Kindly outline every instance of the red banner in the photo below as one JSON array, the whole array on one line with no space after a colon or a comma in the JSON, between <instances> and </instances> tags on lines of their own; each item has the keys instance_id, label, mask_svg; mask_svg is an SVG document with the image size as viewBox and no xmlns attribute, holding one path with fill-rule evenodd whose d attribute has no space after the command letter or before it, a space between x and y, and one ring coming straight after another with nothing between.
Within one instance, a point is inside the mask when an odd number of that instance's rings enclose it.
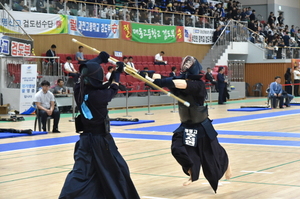
<instances>
[{"instance_id":1,"label":"red banner","mask_svg":"<svg viewBox=\"0 0 300 199\"><path fill-rule=\"evenodd\" d=\"M121 22L122 38L126 40L131 40L132 38L132 32L131 23L129 22L123 21Z\"/></svg>"},{"instance_id":2,"label":"red banner","mask_svg":"<svg viewBox=\"0 0 300 199\"><path fill-rule=\"evenodd\" d=\"M182 26L176 26L176 41L179 42L184 42L184 27Z\"/></svg>"}]
</instances>

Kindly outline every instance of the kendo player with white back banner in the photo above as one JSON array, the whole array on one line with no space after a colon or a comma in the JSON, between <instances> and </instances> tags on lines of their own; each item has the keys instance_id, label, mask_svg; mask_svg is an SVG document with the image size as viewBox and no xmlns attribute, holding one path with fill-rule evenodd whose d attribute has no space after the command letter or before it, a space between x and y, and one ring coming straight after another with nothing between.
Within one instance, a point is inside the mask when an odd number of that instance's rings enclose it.
<instances>
[{"instance_id":1,"label":"kendo player with white back banner","mask_svg":"<svg viewBox=\"0 0 300 199\"><path fill-rule=\"evenodd\" d=\"M161 78L161 75L157 74L150 74L153 78L145 77L160 87L167 87L176 96L190 103L189 107L178 101L179 112L181 123L180 125L173 133L171 150L174 157L181 166L185 174L191 177L184 185L188 185L194 181L198 180L201 166L205 177L209 182L214 191L216 192L218 186L218 182L225 174L225 178L229 179L231 175L228 156L224 148L219 143L217 137L217 133L212 125L212 121L208 117L208 108L204 104L207 94L205 85L201 78L200 72L202 67L196 58L187 55L183 60L181 66L181 74L175 77Z\"/></svg>"}]
</instances>

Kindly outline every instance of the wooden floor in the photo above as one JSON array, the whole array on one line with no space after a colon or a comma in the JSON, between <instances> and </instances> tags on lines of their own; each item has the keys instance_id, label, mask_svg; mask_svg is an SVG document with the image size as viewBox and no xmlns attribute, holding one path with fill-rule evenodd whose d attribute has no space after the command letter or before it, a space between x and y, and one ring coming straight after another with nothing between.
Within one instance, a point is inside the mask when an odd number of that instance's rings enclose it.
<instances>
[{"instance_id":1,"label":"wooden floor","mask_svg":"<svg viewBox=\"0 0 300 199\"><path fill-rule=\"evenodd\" d=\"M215 125L216 130L228 130L233 132L248 131L243 135L225 134L219 134L219 138L222 145L226 150L230 159L233 175L231 180L227 181L223 179L220 182L217 194L215 194L201 173L199 180L186 187L181 184L188 179L170 153L170 140L154 140L114 138L120 152L128 163L133 181L141 198L167 199L196 199L201 198L236 199L248 198L259 199L269 198L280 199L294 199L300 197L300 147L296 145L300 140L299 124L300 120L300 105L287 108L253 112L228 112L227 108L238 108L242 105L264 105L265 99L255 98L241 101L232 101L225 105L213 105L209 112L211 119L226 118L231 117L298 110L290 114L286 114L276 117L268 117L256 120L256 116L249 120L225 123ZM66 176L73 166L73 159L74 143L64 144L0 152L0 199L53 199L58 197ZM131 109L129 113L133 118L138 118L143 120L154 119L156 123L150 123L127 126L112 126L112 132L117 133L160 135L172 135L172 133L166 132L134 131L129 129L179 123L178 113L171 113L172 107L158 107L149 109L155 115L145 115L148 109ZM7 143L17 143L53 138L74 136L74 123L69 121L69 115L62 115L59 127L61 134L52 134L0 139L0 147ZM33 128L33 117L29 117L23 122L0 122L1 128L10 127L20 129ZM249 135L247 132L284 132L278 136ZM110 117L121 117L125 116L125 110L110 111ZM279 146L279 141L294 141L290 146ZM293 135L288 133L298 133L299 136L284 137L284 134ZM249 142L244 145L239 140ZM229 140L237 140L235 144ZM267 145L263 141L269 141Z\"/></svg>"}]
</instances>

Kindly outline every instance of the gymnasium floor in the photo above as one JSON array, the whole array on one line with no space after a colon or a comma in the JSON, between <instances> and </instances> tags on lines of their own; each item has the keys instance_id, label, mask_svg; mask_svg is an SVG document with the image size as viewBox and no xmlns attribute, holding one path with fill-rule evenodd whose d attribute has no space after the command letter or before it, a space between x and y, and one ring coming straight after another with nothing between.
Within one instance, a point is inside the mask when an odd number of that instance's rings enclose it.
<instances>
[{"instance_id":1,"label":"gymnasium floor","mask_svg":"<svg viewBox=\"0 0 300 199\"><path fill-rule=\"evenodd\" d=\"M281 198L292 199L299 198L300 192L300 141L299 120L300 106L294 106L283 109L275 109L252 112L239 112L227 111L227 109L238 108L242 105L265 105L266 98L251 98L246 100L230 101L225 105L217 105L213 103L209 112L210 118L214 120L214 125L219 134L219 141L226 150L229 156L233 174L231 180L220 180L219 188L216 195L201 173L199 180L186 187L181 185L189 178L181 170L181 168L170 153L170 143L172 132L179 122L178 113L172 113L173 106L159 107L152 107L149 111L155 115L144 115L148 112L148 108L129 109L129 116L143 120L155 120L155 122L142 124L123 126L112 126L111 130L119 150L129 165L132 179L141 198L162 199L196 199L200 198L219 199L231 199L250 198L257 199L272 198L277 199ZM60 192L66 176L73 166L73 158L74 144L78 137L74 130L74 123L68 121L72 118L70 114L62 114L59 128L62 133L0 139L0 199L50 199L57 198ZM26 116L25 121L19 122L0 122L0 128L33 129L34 116ZM109 115L112 118L125 116L125 110L112 110ZM296 99L300 103L300 98Z\"/></svg>"}]
</instances>

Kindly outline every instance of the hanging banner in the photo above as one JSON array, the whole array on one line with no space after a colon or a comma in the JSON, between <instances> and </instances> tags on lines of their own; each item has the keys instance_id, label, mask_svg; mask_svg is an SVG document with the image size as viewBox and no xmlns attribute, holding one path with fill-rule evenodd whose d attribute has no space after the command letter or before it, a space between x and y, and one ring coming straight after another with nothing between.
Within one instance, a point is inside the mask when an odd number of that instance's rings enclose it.
<instances>
[{"instance_id":1,"label":"hanging banner","mask_svg":"<svg viewBox=\"0 0 300 199\"><path fill-rule=\"evenodd\" d=\"M130 22L123 21L121 22L122 26L121 24L122 29L121 27L122 34L122 38L125 40L130 40L132 39L131 24Z\"/></svg>"},{"instance_id":2,"label":"hanging banner","mask_svg":"<svg viewBox=\"0 0 300 199\"><path fill-rule=\"evenodd\" d=\"M20 25L26 32L28 34L57 34L68 33L68 26L67 15L49 14L38 13L30 12L23 12L11 11L10 13L13 17ZM11 18L4 17L3 10L0 10L0 14L1 18L0 29L4 31L2 32L13 33L23 33L16 23L13 22Z\"/></svg>"},{"instance_id":3,"label":"hanging banner","mask_svg":"<svg viewBox=\"0 0 300 199\"><path fill-rule=\"evenodd\" d=\"M198 44L213 44L213 39L212 41L213 34L215 30L216 29L205 29L201 28L185 27L184 30L184 42Z\"/></svg>"},{"instance_id":4,"label":"hanging banner","mask_svg":"<svg viewBox=\"0 0 300 199\"><path fill-rule=\"evenodd\" d=\"M33 46L33 42L31 41L25 40L7 36L2 35L1 37L0 35L0 54L8 56L30 56L32 51Z\"/></svg>"},{"instance_id":5,"label":"hanging banner","mask_svg":"<svg viewBox=\"0 0 300 199\"><path fill-rule=\"evenodd\" d=\"M21 113L26 111L26 110L30 109L34 99L34 96L36 92L36 86L37 68L37 64L22 64L21 67L21 74L20 89L20 93L19 112Z\"/></svg>"},{"instance_id":6,"label":"hanging banner","mask_svg":"<svg viewBox=\"0 0 300 199\"><path fill-rule=\"evenodd\" d=\"M183 40L183 27L179 26L162 26L148 25L140 24L136 23L122 22L122 37L123 39L146 43L167 43L182 42Z\"/></svg>"},{"instance_id":7,"label":"hanging banner","mask_svg":"<svg viewBox=\"0 0 300 199\"><path fill-rule=\"evenodd\" d=\"M99 38L119 38L119 21L117 20L102 19L92 18L82 17L68 16L69 24L69 34L74 35L90 37Z\"/></svg>"}]
</instances>

